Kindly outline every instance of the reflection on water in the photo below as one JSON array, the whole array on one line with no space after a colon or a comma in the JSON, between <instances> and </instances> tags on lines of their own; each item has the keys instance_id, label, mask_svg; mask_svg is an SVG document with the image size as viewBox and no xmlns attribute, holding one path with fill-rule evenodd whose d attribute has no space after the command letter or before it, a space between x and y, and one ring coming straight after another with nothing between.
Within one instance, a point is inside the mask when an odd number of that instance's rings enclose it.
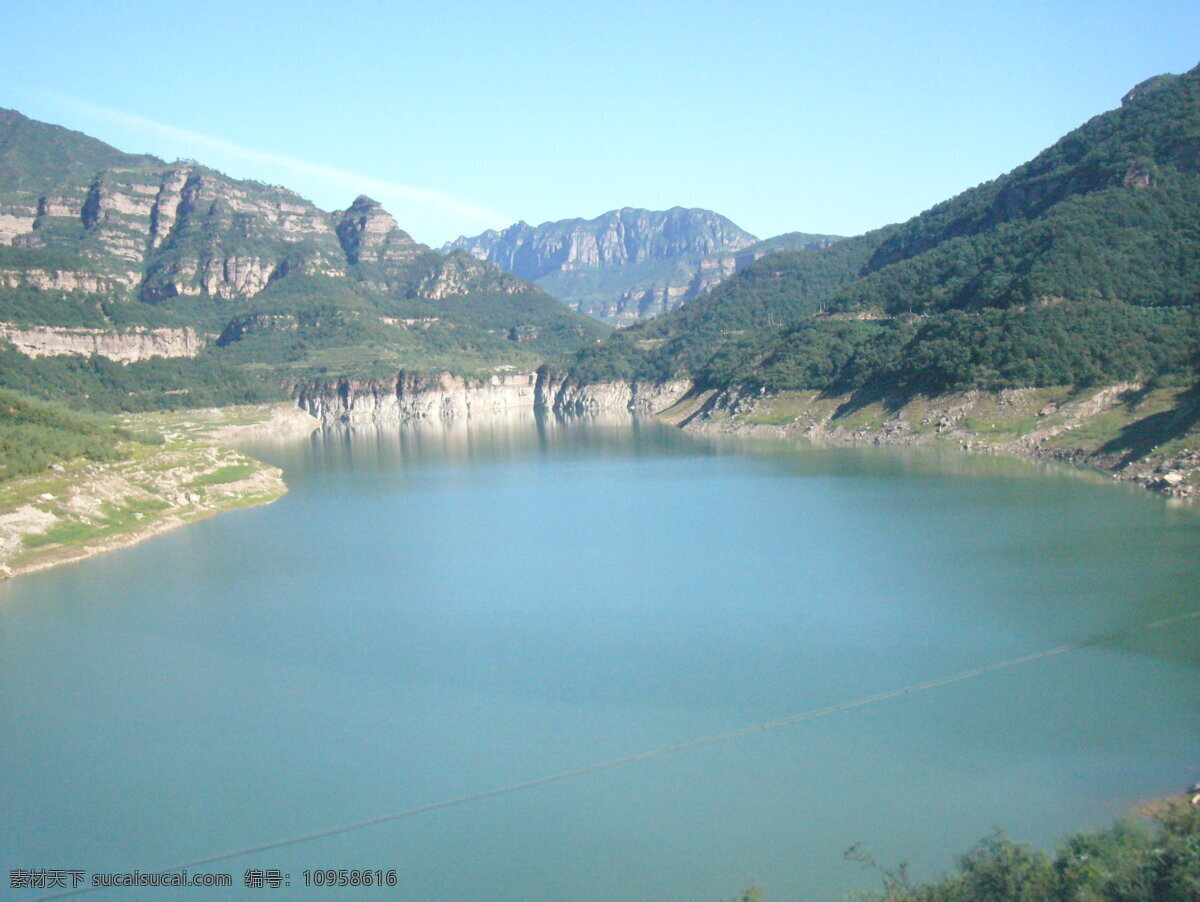
<instances>
[{"instance_id":1,"label":"reflection on water","mask_svg":"<svg viewBox=\"0 0 1200 902\"><path fill-rule=\"evenodd\" d=\"M443 800L895 688L1200 607L1200 529L1194 516L1077 471L949 452L812 448L689 436L654 421L537 419L531 416L320 432L297 441L257 440L246 449L284 468L291 493L273 505L200 522L129 550L0 585L0 868L75 866L107 870L149 868ZM1128 638L870 708L230 863L230 868L398 867L405 897L493 899L729 898L753 876L776 898L837 899L872 882L840 858L845 847L862 840L881 861L909 860L929 874L998 823L1019 839L1043 843L1072 828L1102 824L1141 798L1173 790L1190 778L1199 753L1196 625Z\"/></svg>"}]
</instances>

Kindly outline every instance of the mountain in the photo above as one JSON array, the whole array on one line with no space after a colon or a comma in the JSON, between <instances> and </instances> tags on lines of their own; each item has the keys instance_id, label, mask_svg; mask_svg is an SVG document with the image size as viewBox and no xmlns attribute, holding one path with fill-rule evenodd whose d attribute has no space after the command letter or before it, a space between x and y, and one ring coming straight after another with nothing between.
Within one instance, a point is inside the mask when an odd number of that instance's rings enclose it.
<instances>
[{"instance_id":1,"label":"mountain","mask_svg":"<svg viewBox=\"0 0 1200 902\"><path fill-rule=\"evenodd\" d=\"M1021 167L934 207L910 220L814 251L768 255L674 313L621 330L605 343L581 350L566 366L580 379L689 377L704 386L905 394L1044 385L1087 385L1116 380L1193 380L1200 350L1200 67L1182 75L1159 76L1132 89L1119 108L1095 117Z\"/></svg>"},{"instance_id":2,"label":"mountain","mask_svg":"<svg viewBox=\"0 0 1200 902\"><path fill-rule=\"evenodd\" d=\"M593 340L607 331L601 324L569 310L531 283L464 253L442 254L414 241L376 201L362 195L342 211L325 212L288 189L230 178L199 164L125 154L86 135L0 110L0 332L0 385L53 396L102 398L108 406L152 406L173 391L177 403L281 392L304 379L381 374L394 371L485 373L503 367L531 367L544 357ZM123 360L128 367L66 357L67 350ZM213 385L237 386L213 396Z\"/></svg>"},{"instance_id":3,"label":"mountain","mask_svg":"<svg viewBox=\"0 0 1200 902\"><path fill-rule=\"evenodd\" d=\"M473 237L461 237L443 247L443 251L461 250L537 284L572 308L612 323L628 323L664 313L701 294L759 256L783 248L821 247L837 239L833 237L795 233L762 243L723 216L707 210L675 207L664 212L630 208L611 211L591 220L571 219L531 226L521 221L501 231L488 231Z\"/></svg>"}]
</instances>

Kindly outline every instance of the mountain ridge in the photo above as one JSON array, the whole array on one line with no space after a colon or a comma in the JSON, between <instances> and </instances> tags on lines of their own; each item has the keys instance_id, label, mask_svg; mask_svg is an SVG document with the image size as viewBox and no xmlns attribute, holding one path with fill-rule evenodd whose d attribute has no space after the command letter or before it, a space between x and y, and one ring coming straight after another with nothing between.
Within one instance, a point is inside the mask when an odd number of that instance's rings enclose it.
<instances>
[{"instance_id":1,"label":"mountain ridge","mask_svg":"<svg viewBox=\"0 0 1200 902\"><path fill-rule=\"evenodd\" d=\"M215 366L229 384L259 383L276 396L292 381L378 375L396 371L486 373L501 367L532 368L541 358L603 335L604 326L568 310L535 285L462 253L442 254L414 241L379 203L362 194L342 210L324 211L290 189L231 178L198 163L127 154L83 134L7 111L0 115L0 321L14 327L120 329L136 327L194 329L200 350L176 366L175 379L191 367L193 395L210 397L198 381ZM21 348L0 342L0 384L79 402L83 396L117 398L95 381L101 377L60 354L40 357L21 378ZM132 385L136 376L158 368L156 402L171 392L163 366L139 360L102 377ZM52 387L67 381L77 392Z\"/></svg>"},{"instance_id":2,"label":"mountain ridge","mask_svg":"<svg viewBox=\"0 0 1200 902\"><path fill-rule=\"evenodd\" d=\"M805 254L781 253L758 260L712 291L665 316L621 330L601 346L583 349L566 367L581 379L690 377L710 386L756 385L766 389L921 391L1019 387L1055 379L1067 383L1148 376L1186 378L1196 310L1200 304L1200 101L1199 67L1185 74L1150 79L1126 94L1121 106L1092 118L1019 167L902 222ZM1064 337L1047 346L1038 338L1048 330L1064 330Z\"/></svg>"},{"instance_id":3,"label":"mountain ridge","mask_svg":"<svg viewBox=\"0 0 1200 902\"><path fill-rule=\"evenodd\" d=\"M573 309L617 325L663 314L704 293L750 261L783 245L817 247L833 242L837 237L794 233L764 242L710 209L675 207L660 211L629 207L611 210L591 219L575 218L544 222L536 226L521 221L501 230L489 230L475 236L462 236L442 246L442 251L463 250L538 284Z\"/></svg>"}]
</instances>

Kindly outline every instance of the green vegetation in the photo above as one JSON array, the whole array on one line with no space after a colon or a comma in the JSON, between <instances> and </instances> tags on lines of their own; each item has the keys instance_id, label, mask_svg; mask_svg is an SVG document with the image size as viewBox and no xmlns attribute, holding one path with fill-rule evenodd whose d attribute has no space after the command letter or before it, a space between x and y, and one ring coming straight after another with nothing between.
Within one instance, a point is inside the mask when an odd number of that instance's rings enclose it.
<instances>
[{"instance_id":1,"label":"green vegetation","mask_svg":"<svg viewBox=\"0 0 1200 902\"><path fill-rule=\"evenodd\" d=\"M121 364L99 356L85 357L70 355L30 359L17 351L0 346L0 388L19 392L79 409L113 412L125 412L256 403L285 400L284 386L264 373L232 366L211 355L194 358L156 358L129 364Z\"/></svg>"},{"instance_id":2,"label":"green vegetation","mask_svg":"<svg viewBox=\"0 0 1200 902\"><path fill-rule=\"evenodd\" d=\"M1122 380L1174 383L1194 378L1200 359L1200 309L1148 309L1112 302L1063 304L1011 309L989 309L974 313L954 311L922 318L903 318L882 322L809 322L781 332L773 341L746 352L755 359L742 359L723 371L710 364L709 379L727 382L735 378L773 390L816 389L843 392L865 389L876 395L893 394L903 397L969 389L997 390L1010 387L1064 385L1082 387Z\"/></svg>"},{"instance_id":3,"label":"green vegetation","mask_svg":"<svg viewBox=\"0 0 1200 902\"><path fill-rule=\"evenodd\" d=\"M75 545L129 531L142 523L146 516L159 513L168 508L169 504L157 498L141 499L127 496L123 504L117 505L107 501L102 504L100 515L93 520L84 521L74 520L63 520L45 532L25 536L23 543L26 550L34 550L54 545Z\"/></svg>"},{"instance_id":4,"label":"green vegetation","mask_svg":"<svg viewBox=\"0 0 1200 902\"><path fill-rule=\"evenodd\" d=\"M251 464L233 464L220 467L216 470L206 473L190 482L189 485L193 487L225 484L242 480L247 478L254 474L260 468Z\"/></svg>"},{"instance_id":5,"label":"green vegetation","mask_svg":"<svg viewBox=\"0 0 1200 902\"><path fill-rule=\"evenodd\" d=\"M29 119L12 110L0 109L0 184L8 192L31 199L35 204L39 196L63 185L75 185L89 179L99 170L112 167L134 167L160 163L152 157L123 153L100 141L75 131Z\"/></svg>"},{"instance_id":6,"label":"green vegetation","mask_svg":"<svg viewBox=\"0 0 1200 902\"><path fill-rule=\"evenodd\" d=\"M832 394L859 393L858 404L887 395L901 400L953 390L1052 385L1084 386L1125 379L1168 385L1194 381L1200 362L1200 115L1200 67L1184 75L1162 77L1138 88L1121 108L1095 118L1010 174L965 192L911 220L815 251L776 254L759 260L705 296L668 315L619 331L600 346L587 347L559 364L583 382L622 378L658 380L683 375L705 389L737 386L772 391L810 389Z\"/></svg>"},{"instance_id":7,"label":"green vegetation","mask_svg":"<svg viewBox=\"0 0 1200 902\"><path fill-rule=\"evenodd\" d=\"M13 457L24 466L0 478L0 512L5 518L5 541L0 543L0 573L9 576L128 544L142 536L215 513L270 502L287 491L278 471L235 451L214 446L209 436L211 430L260 422L274 412L271 407L227 407L216 410L128 415L120 418L121 425L114 425L114 419L90 414L83 415L0 393L0 411L23 406L33 409L39 421L47 421L58 442L41 462L60 455L63 463L38 471L18 450ZM72 432L99 434L99 453L90 454L66 443ZM0 424L0 437L11 434L7 422Z\"/></svg>"},{"instance_id":8,"label":"green vegetation","mask_svg":"<svg viewBox=\"0 0 1200 902\"><path fill-rule=\"evenodd\" d=\"M93 461L109 461L122 459L128 455L120 443L133 439L133 434L118 427L108 419L95 415L80 414L55 405L39 402L9 391L0 391L0 481L40 472L59 460L81 458Z\"/></svg>"},{"instance_id":9,"label":"green vegetation","mask_svg":"<svg viewBox=\"0 0 1200 902\"><path fill-rule=\"evenodd\" d=\"M867 897L875 902L1091 902L1192 902L1200 897L1200 809L1178 803L1158 815L1156 830L1135 822L1121 822L1102 832L1077 834L1067 839L1055 854L1046 854L995 834L959 858L956 872L930 883L913 884L905 867L882 871L883 891ZM878 870L878 866L856 846L846 857Z\"/></svg>"}]
</instances>

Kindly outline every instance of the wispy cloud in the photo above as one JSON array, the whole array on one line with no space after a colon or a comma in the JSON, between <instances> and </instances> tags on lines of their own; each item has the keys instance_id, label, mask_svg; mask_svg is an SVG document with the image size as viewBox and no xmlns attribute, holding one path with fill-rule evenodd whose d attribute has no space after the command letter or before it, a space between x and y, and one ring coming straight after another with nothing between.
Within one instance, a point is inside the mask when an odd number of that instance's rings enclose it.
<instances>
[{"instance_id":1,"label":"wispy cloud","mask_svg":"<svg viewBox=\"0 0 1200 902\"><path fill-rule=\"evenodd\" d=\"M54 100L86 116L128 127L184 147L195 148L197 157L206 152L236 159L251 166L288 171L309 180L316 180L345 194L348 198L363 193L386 199L402 200L437 212L489 227L502 227L515 220L490 210L468 203L446 193L374 178L280 154L265 151L158 122L150 119L59 94L50 94Z\"/></svg>"}]
</instances>

